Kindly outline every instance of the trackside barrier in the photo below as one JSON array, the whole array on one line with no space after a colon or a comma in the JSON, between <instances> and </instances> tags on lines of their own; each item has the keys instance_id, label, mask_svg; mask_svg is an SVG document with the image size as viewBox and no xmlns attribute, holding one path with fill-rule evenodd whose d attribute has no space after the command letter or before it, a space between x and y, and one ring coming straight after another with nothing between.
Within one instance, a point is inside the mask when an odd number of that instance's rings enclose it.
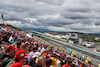
<instances>
[{"instance_id":1,"label":"trackside barrier","mask_svg":"<svg viewBox=\"0 0 100 67\"><path fill-rule=\"evenodd\" d=\"M71 45L66 42L63 42L49 37L43 35L35 34L41 36L48 39L55 41L59 43L60 43L73 47L81 50L95 55L100 56L100 54L95 53L81 48Z\"/></svg>"}]
</instances>

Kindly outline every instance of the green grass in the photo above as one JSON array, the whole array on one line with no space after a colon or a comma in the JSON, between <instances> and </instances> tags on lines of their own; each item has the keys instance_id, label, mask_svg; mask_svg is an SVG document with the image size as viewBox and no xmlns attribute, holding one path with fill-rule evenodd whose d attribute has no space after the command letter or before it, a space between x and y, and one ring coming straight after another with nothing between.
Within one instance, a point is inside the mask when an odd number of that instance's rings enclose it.
<instances>
[{"instance_id":1,"label":"green grass","mask_svg":"<svg viewBox=\"0 0 100 67\"><path fill-rule=\"evenodd\" d=\"M100 45L100 44L96 44L99 45Z\"/></svg>"},{"instance_id":2,"label":"green grass","mask_svg":"<svg viewBox=\"0 0 100 67\"><path fill-rule=\"evenodd\" d=\"M84 35L80 35L79 38L81 38L85 41L97 42L100 42L100 40L96 41L95 41L95 37L100 37L100 34L82 34Z\"/></svg>"}]
</instances>

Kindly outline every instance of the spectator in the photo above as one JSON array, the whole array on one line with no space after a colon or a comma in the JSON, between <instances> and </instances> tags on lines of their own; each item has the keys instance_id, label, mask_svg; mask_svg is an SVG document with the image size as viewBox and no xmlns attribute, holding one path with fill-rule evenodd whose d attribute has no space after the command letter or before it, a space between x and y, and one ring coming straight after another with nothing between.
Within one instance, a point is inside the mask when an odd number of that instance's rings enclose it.
<instances>
[{"instance_id":1,"label":"spectator","mask_svg":"<svg viewBox=\"0 0 100 67\"><path fill-rule=\"evenodd\" d=\"M28 63L30 63L33 58L31 57L33 56L36 51L37 53L38 48L34 47L33 46L33 50L29 53L30 57L28 59Z\"/></svg>"},{"instance_id":2,"label":"spectator","mask_svg":"<svg viewBox=\"0 0 100 67\"><path fill-rule=\"evenodd\" d=\"M22 41L18 41L17 43L16 41L16 45L19 50L20 50L20 47L22 43L20 42Z\"/></svg>"},{"instance_id":3,"label":"spectator","mask_svg":"<svg viewBox=\"0 0 100 67\"><path fill-rule=\"evenodd\" d=\"M11 45L7 46L7 47L6 51L7 49L7 53L3 55L2 60L2 67L6 67L4 66L8 64L7 63L9 62L9 59L13 58L13 56L15 52L15 50L13 46Z\"/></svg>"},{"instance_id":4,"label":"spectator","mask_svg":"<svg viewBox=\"0 0 100 67\"><path fill-rule=\"evenodd\" d=\"M52 50L50 50L48 55L50 58L53 54Z\"/></svg>"},{"instance_id":5,"label":"spectator","mask_svg":"<svg viewBox=\"0 0 100 67\"><path fill-rule=\"evenodd\" d=\"M10 45L16 45L17 41L17 38L15 38L13 43Z\"/></svg>"},{"instance_id":6,"label":"spectator","mask_svg":"<svg viewBox=\"0 0 100 67\"><path fill-rule=\"evenodd\" d=\"M33 48L33 45L30 45L28 49L29 52L31 52Z\"/></svg>"},{"instance_id":7,"label":"spectator","mask_svg":"<svg viewBox=\"0 0 100 67\"><path fill-rule=\"evenodd\" d=\"M0 35L0 56L2 52L2 39L3 35Z\"/></svg>"},{"instance_id":8,"label":"spectator","mask_svg":"<svg viewBox=\"0 0 100 67\"><path fill-rule=\"evenodd\" d=\"M60 66L61 64L61 67L65 64L67 64L64 62L66 62L64 57L61 56L60 61L61 61Z\"/></svg>"},{"instance_id":9,"label":"spectator","mask_svg":"<svg viewBox=\"0 0 100 67\"><path fill-rule=\"evenodd\" d=\"M85 67L85 64L83 63L79 66L81 67Z\"/></svg>"},{"instance_id":10,"label":"spectator","mask_svg":"<svg viewBox=\"0 0 100 67\"><path fill-rule=\"evenodd\" d=\"M46 61L46 67L50 67L52 64L52 60L48 58Z\"/></svg>"},{"instance_id":11,"label":"spectator","mask_svg":"<svg viewBox=\"0 0 100 67\"><path fill-rule=\"evenodd\" d=\"M78 67L74 64L72 64L71 67Z\"/></svg>"},{"instance_id":12,"label":"spectator","mask_svg":"<svg viewBox=\"0 0 100 67\"><path fill-rule=\"evenodd\" d=\"M12 43L14 42L14 35L12 35L11 37L10 35L9 42Z\"/></svg>"},{"instance_id":13,"label":"spectator","mask_svg":"<svg viewBox=\"0 0 100 67\"><path fill-rule=\"evenodd\" d=\"M32 67L42 67L42 66L44 63L44 59L42 57L38 57L40 58L37 58L35 62L37 62L33 64Z\"/></svg>"},{"instance_id":14,"label":"spectator","mask_svg":"<svg viewBox=\"0 0 100 67\"><path fill-rule=\"evenodd\" d=\"M68 65L66 64L63 65L63 67L70 67L72 64L71 60L70 62L69 60Z\"/></svg>"},{"instance_id":15,"label":"spectator","mask_svg":"<svg viewBox=\"0 0 100 67\"><path fill-rule=\"evenodd\" d=\"M2 39L3 35L0 35L0 46L2 43L3 37Z\"/></svg>"},{"instance_id":16,"label":"spectator","mask_svg":"<svg viewBox=\"0 0 100 67\"><path fill-rule=\"evenodd\" d=\"M62 67L60 65L61 61L60 60L60 56L56 55L58 56L56 56L57 62L58 67Z\"/></svg>"},{"instance_id":17,"label":"spectator","mask_svg":"<svg viewBox=\"0 0 100 67\"><path fill-rule=\"evenodd\" d=\"M55 65L51 65L50 67L57 67Z\"/></svg>"},{"instance_id":18,"label":"spectator","mask_svg":"<svg viewBox=\"0 0 100 67\"><path fill-rule=\"evenodd\" d=\"M0 46L1 46L0 51L0 55L3 54L7 53L6 52L5 47L1 45Z\"/></svg>"},{"instance_id":19,"label":"spectator","mask_svg":"<svg viewBox=\"0 0 100 67\"><path fill-rule=\"evenodd\" d=\"M42 47L41 52L41 53L45 51L46 51L45 47Z\"/></svg>"},{"instance_id":20,"label":"spectator","mask_svg":"<svg viewBox=\"0 0 100 67\"><path fill-rule=\"evenodd\" d=\"M53 57L49 58L52 59L53 63L56 67L58 67L57 64L57 59Z\"/></svg>"},{"instance_id":21,"label":"spectator","mask_svg":"<svg viewBox=\"0 0 100 67\"><path fill-rule=\"evenodd\" d=\"M42 47L41 45L38 49L39 53L41 51Z\"/></svg>"},{"instance_id":22,"label":"spectator","mask_svg":"<svg viewBox=\"0 0 100 67\"><path fill-rule=\"evenodd\" d=\"M32 59L30 63L31 67L33 65L31 64L37 63L35 61L40 55L41 57L41 53L39 52L35 52L33 56L32 55Z\"/></svg>"},{"instance_id":23,"label":"spectator","mask_svg":"<svg viewBox=\"0 0 100 67\"><path fill-rule=\"evenodd\" d=\"M5 37L4 35L3 37L3 41L7 42L8 43L10 42L8 40L11 34L10 33L6 33Z\"/></svg>"},{"instance_id":24,"label":"spectator","mask_svg":"<svg viewBox=\"0 0 100 67\"><path fill-rule=\"evenodd\" d=\"M44 55L45 57L45 59L51 58L46 54Z\"/></svg>"},{"instance_id":25,"label":"spectator","mask_svg":"<svg viewBox=\"0 0 100 67\"><path fill-rule=\"evenodd\" d=\"M27 53L23 50L18 50L20 51L17 51L14 57L15 59L15 63L10 66L13 67L24 67L24 63L25 65L27 60L26 58L29 56L25 54Z\"/></svg>"},{"instance_id":26,"label":"spectator","mask_svg":"<svg viewBox=\"0 0 100 67\"><path fill-rule=\"evenodd\" d=\"M28 45L25 44L20 46L20 50L24 50L27 54L28 50Z\"/></svg>"}]
</instances>

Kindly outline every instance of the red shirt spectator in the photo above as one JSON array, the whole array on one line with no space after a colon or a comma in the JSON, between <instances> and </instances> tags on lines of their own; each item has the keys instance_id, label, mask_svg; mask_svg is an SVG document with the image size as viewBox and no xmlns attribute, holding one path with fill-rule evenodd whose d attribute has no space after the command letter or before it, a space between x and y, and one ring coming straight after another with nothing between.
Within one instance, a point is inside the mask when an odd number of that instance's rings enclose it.
<instances>
[{"instance_id":1,"label":"red shirt spectator","mask_svg":"<svg viewBox=\"0 0 100 67\"><path fill-rule=\"evenodd\" d=\"M70 62L69 60L68 65L66 64L63 65L63 67L70 67L72 64L71 60Z\"/></svg>"},{"instance_id":2,"label":"red shirt spectator","mask_svg":"<svg viewBox=\"0 0 100 67\"><path fill-rule=\"evenodd\" d=\"M14 57L15 59L15 63L10 66L13 67L21 67L25 64L26 64L27 59L26 59L28 55L25 54L27 53L23 50L18 50L20 51L17 51Z\"/></svg>"},{"instance_id":3,"label":"red shirt spectator","mask_svg":"<svg viewBox=\"0 0 100 67\"><path fill-rule=\"evenodd\" d=\"M63 67L69 67L69 65L65 64L64 63Z\"/></svg>"}]
</instances>

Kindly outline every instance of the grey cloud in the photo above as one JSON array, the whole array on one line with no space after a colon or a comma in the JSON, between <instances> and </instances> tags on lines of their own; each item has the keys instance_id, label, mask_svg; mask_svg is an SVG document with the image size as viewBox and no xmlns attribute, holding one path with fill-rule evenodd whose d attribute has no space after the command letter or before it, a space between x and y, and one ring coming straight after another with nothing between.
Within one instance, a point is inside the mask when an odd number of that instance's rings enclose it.
<instances>
[{"instance_id":1,"label":"grey cloud","mask_svg":"<svg viewBox=\"0 0 100 67\"><path fill-rule=\"evenodd\" d=\"M54 1L50 0L0 0L0 14L4 13L4 18L6 22L8 20L21 21L21 24L27 23L33 25L34 25L40 28L47 28L51 26L56 27L60 27L64 28L63 27L67 29L68 27L70 30L74 30L79 31L81 30L86 32L86 30L90 30L94 32L93 30L96 28L88 28L90 27L83 28L87 25L93 26L92 25L94 24L98 29L100 28L96 26L99 26L100 24L100 18L99 20L100 16L100 1L98 0L92 0L90 3L90 0L52 0ZM39 16L44 17L46 15L56 15L54 14L58 14L61 15L57 18L55 18L49 17L45 19L37 17ZM25 18L33 18L38 20L36 21L29 22L31 21L29 20L25 20ZM84 25L79 27L75 28L77 27L73 27L70 25L75 25L77 24L81 24ZM66 25L67 27L65 27ZM33 27L34 29L34 26Z\"/></svg>"},{"instance_id":2,"label":"grey cloud","mask_svg":"<svg viewBox=\"0 0 100 67\"><path fill-rule=\"evenodd\" d=\"M99 19L95 19L94 22L95 27L96 26L100 26L100 20Z\"/></svg>"},{"instance_id":3,"label":"grey cloud","mask_svg":"<svg viewBox=\"0 0 100 67\"><path fill-rule=\"evenodd\" d=\"M64 25L68 25L73 24L73 21L69 20L71 19L67 19L61 18L60 17L56 19L51 18L43 19L38 19L37 21L42 23L43 25L52 26L59 27L63 27Z\"/></svg>"},{"instance_id":4,"label":"grey cloud","mask_svg":"<svg viewBox=\"0 0 100 67\"><path fill-rule=\"evenodd\" d=\"M54 1L50 0L34 0L37 2L44 2L50 4L56 5L60 5L65 1L63 0L52 0Z\"/></svg>"}]
</instances>

